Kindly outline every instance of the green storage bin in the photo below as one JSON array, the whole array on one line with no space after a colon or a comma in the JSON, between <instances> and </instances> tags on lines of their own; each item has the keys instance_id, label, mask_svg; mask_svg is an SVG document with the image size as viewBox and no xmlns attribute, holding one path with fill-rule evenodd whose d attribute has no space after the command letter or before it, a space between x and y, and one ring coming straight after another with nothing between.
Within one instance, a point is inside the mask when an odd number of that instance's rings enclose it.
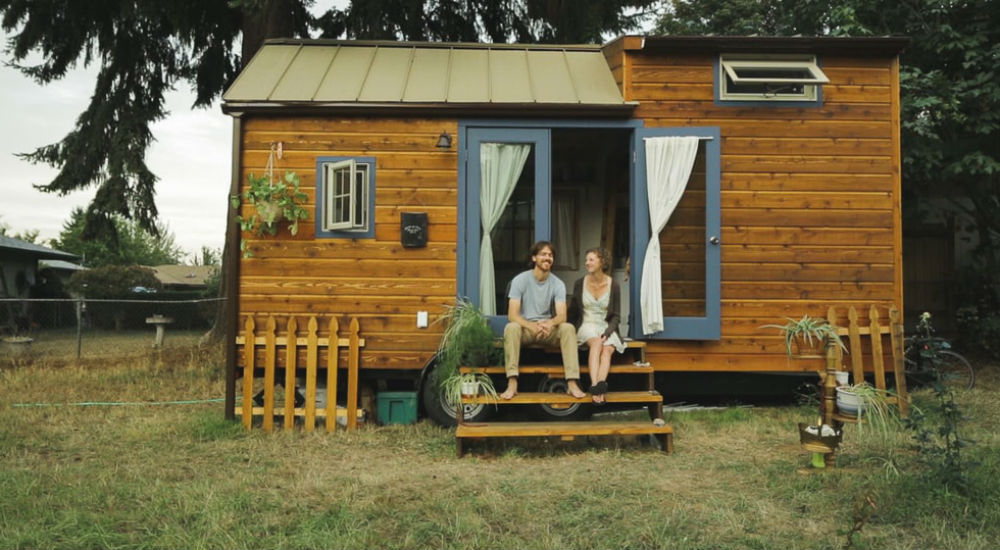
<instances>
[{"instance_id":1,"label":"green storage bin","mask_svg":"<svg viewBox=\"0 0 1000 550\"><path fill-rule=\"evenodd\" d=\"M376 397L377 405L377 419L379 423L384 425L391 424L412 424L416 422L417 418L417 392L379 392Z\"/></svg>"}]
</instances>

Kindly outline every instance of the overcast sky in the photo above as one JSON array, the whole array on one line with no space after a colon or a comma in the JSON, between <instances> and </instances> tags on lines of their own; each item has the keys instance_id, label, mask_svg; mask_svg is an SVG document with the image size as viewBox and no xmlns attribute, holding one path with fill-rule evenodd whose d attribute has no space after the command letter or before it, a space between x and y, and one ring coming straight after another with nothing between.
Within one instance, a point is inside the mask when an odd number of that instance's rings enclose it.
<instances>
[{"instance_id":1,"label":"overcast sky","mask_svg":"<svg viewBox=\"0 0 1000 550\"><path fill-rule=\"evenodd\" d=\"M95 191L93 187L61 197L34 189L33 184L48 184L58 172L44 165L34 165L15 156L58 141L73 129L76 119L89 103L97 72L95 68L72 70L62 79L42 87L13 68L0 65L0 189L0 222L9 226L13 234L38 229L43 243L57 236L73 207L88 205ZM170 114L151 128L155 140L147 154L147 165L159 178L156 187L156 203L162 222L166 223L180 245L189 255L199 252L202 246L222 249L224 239L227 202L231 170L232 120L222 113L218 103L207 109L191 109L195 95L181 82L181 87L167 96L166 106ZM347 0L318 0L312 10L321 14L332 5L343 5ZM0 30L0 44L6 44L7 34ZM9 61L9 56L0 54L3 63Z\"/></svg>"}]
</instances>

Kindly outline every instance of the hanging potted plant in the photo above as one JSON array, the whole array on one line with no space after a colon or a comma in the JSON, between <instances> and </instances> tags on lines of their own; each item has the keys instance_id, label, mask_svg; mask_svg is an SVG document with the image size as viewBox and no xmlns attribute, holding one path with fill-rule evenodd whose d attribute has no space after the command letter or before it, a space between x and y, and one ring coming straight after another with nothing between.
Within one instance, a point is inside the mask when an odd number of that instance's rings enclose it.
<instances>
[{"instance_id":1,"label":"hanging potted plant","mask_svg":"<svg viewBox=\"0 0 1000 550\"><path fill-rule=\"evenodd\" d=\"M307 199L307 195L300 190L300 181L296 172L285 172L284 178L275 180L272 173L258 177L251 173L248 177L248 186L241 194L232 196L231 200L233 208L239 209L242 202L251 205L254 209L245 216L237 214L236 218L242 231L248 232L258 237L267 235L272 236L276 235L279 229L279 223L284 220L288 225L289 231L293 236L297 234L300 221L308 218L308 211L301 206ZM241 247L244 257L252 257L246 240L241 240Z\"/></svg>"},{"instance_id":2,"label":"hanging potted plant","mask_svg":"<svg viewBox=\"0 0 1000 550\"><path fill-rule=\"evenodd\" d=\"M823 356L823 349L827 341L834 341L845 353L847 350L838 333L836 328L825 319L805 315L800 319L787 318L788 322L783 325L772 324L764 325L760 328L774 328L780 330L785 340L786 352L789 357L802 358L814 358Z\"/></svg>"}]
</instances>

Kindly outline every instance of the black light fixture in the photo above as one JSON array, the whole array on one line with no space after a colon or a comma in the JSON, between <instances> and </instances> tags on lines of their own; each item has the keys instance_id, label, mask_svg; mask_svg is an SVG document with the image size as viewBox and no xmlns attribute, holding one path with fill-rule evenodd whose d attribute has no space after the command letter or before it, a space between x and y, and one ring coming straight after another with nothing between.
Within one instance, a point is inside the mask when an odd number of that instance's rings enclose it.
<instances>
[{"instance_id":1,"label":"black light fixture","mask_svg":"<svg viewBox=\"0 0 1000 550\"><path fill-rule=\"evenodd\" d=\"M452 144L452 139L450 135L446 132L442 132L440 135L436 145L436 147L443 149L449 149Z\"/></svg>"}]
</instances>

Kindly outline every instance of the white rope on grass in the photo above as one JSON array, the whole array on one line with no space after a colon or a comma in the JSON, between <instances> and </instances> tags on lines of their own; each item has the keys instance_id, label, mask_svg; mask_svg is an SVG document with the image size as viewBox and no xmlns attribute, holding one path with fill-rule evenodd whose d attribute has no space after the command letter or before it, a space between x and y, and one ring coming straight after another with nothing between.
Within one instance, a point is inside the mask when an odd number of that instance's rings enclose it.
<instances>
[{"instance_id":1,"label":"white rope on grass","mask_svg":"<svg viewBox=\"0 0 1000 550\"><path fill-rule=\"evenodd\" d=\"M25 408L32 407L48 407L71 406L136 406L159 405L176 405L199 404L224 402L224 398L211 398L213 399L192 400L170 401L138 402L87 402L65 403L13 403L11 407Z\"/></svg>"}]
</instances>

